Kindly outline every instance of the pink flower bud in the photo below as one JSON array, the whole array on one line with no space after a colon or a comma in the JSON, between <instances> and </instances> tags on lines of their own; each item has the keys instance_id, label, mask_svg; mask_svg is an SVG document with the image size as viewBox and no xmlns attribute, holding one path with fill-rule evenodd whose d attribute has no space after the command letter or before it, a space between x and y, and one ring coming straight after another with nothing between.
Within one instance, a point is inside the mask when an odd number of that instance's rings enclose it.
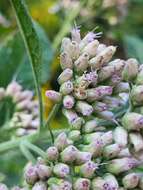
<instances>
[{"instance_id":1,"label":"pink flower bud","mask_svg":"<svg viewBox=\"0 0 143 190\"><path fill-rule=\"evenodd\" d=\"M61 93L57 92L53 90L47 90L46 92L46 96L51 100L57 103L61 101L62 100L62 96Z\"/></svg>"},{"instance_id":2,"label":"pink flower bud","mask_svg":"<svg viewBox=\"0 0 143 190\"><path fill-rule=\"evenodd\" d=\"M89 133L94 132L97 127L97 122L94 118L93 120L90 120L86 122L82 129L84 131L82 132Z\"/></svg>"},{"instance_id":3,"label":"pink flower bud","mask_svg":"<svg viewBox=\"0 0 143 190\"><path fill-rule=\"evenodd\" d=\"M83 177L88 178L89 178L93 177L94 173L97 168L97 163L96 165L93 161L89 161L84 164L80 166L80 173Z\"/></svg>"},{"instance_id":4,"label":"pink flower bud","mask_svg":"<svg viewBox=\"0 0 143 190\"><path fill-rule=\"evenodd\" d=\"M89 180L85 178L79 178L75 181L74 185L74 189L77 190L90 190L90 186L91 186L90 180Z\"/></svg>"},{"instance_id":5,"label":"pink flower bud","mask_svg":"<svg viewBox=\"0 0 143 190\"><path fill-rule=\"evenodd\" d=\"M1 87L0 90L0 101L4 98L5 94L5 89Z\"/></svg>"},{"instance_id":6,"label":"pink flower bud","mask_svg":"<svg viewBox=\"0 0 143 190\"><path fill-rule=\"evenodd\" d=\"M79 164L83 164L91 160L92 156L93 155L89 152L85 152L79 151L78 152L76 156L76 164L81 165Z\"/></svg>"},{"instance_id":7,"label":"pink flower bud","mask_svg":"<svg viewBox=\"0 0 143 190\"><path fill-rule=\"evenodd\" d=\"M115 159L110 161L108 165L106 165L107 171L108 171L114 174L118 174L129 170L137 166L139 163L136 159L132 158L125 157L123 158Z\"/></svg>"},{"instance_id":8,"label":"pink flower bud","mask_svg":"<svg viewBox=\"0 0 143 190\"><path fill-rule=\"evenodd\" d=\"M102 86L95 88L87 89L87 97L89 101L93 101L102 99L103 97L107 95L111 95L112 93L112 87L110 86Z\"/></svg>"},{"instance_id":9,"label":"pink flower bud","mask_svg":"<svg viewBox=\"0 0 143 190\"><path fill-rule=\"evenodd\" d=\"M26 166L24 175L25 179L28 184L32 185L38 180L38 176L36 167L31 165L32 164L30 164Z\"/></svg>"},{"instance_id":10,"label":"pink flower bud","mask_svg":"<svg viewBox=\"0 0 143 190\"><path fill-rule=\"evenodd\" d=\"M61 67L63 70L67 68L72 69L73 68L73 64L72 60L68 54L69 53L64 52L62 54L61 52L60 59L60 63Z\"/></svg>"},{"instance_id":11,"label":"pink flower bud","mask_svg":"<svg viewBox=\"0 0 143 190\"><path fill-rule=\"evenodd\" d=\"M118 190L119 186L117 179L116 180L115 176L111 175L113 174L108 173L104 176L105 184L104 182L104 188L106 189L105 187L107 187L107 189L111 190Z\"/></svg>"},{"instance_id":12,"label":"pink flower bud","mask_svg":"<svg viewBox=\"0 0 143 190\"><path fill-rule=\"evenodd\" d=\"M92 106L87 103L83 101L78 101L76 104L76 110L84 116L90 116L92 114L93 110Z\"/></svg>"},{"instance_id":13,"label":"pink flower bud","mask_svg":"<svg viewBox=\"0 0 143 190\"><path fill-rule=\"evenodd\" d=\"M8 188L5 184L1 183L0 184L0 190L8 190Z\"/></svg>"},{"instance_id":14,"label":"pink flower bud","mask_svg":"<svg viewBox=\"0 0 143 190\"><path fill-rule=\"evenodd\" d=\"M52 173L52 171L50 167L43 164L37 164L36 168L37 170L38 177L42 180L44 180L50 177Z\"/></svg>"},{"instance_id":15,"label":"pink flower bud","mask_svg":"<svg viewBox=\"0 0 143 190\"><path fill-rule=\"evenodd\" d=\"M129 136L130 143L133 145L133 150L134 148L135 152L140 152L138 151L143 150L143 139L141 134L139 133L130 133Z\"/></svg>"},{"instance_id":16,"label":"pink flower bud","mask_svg":"<svg viewBox=\"0 0 143 190\"><path fill-rule=\"evenodd\" d=\"M112 145L108 145L104 147L103 152L103 157L104 155L107 159L116 157L119 153L120 151L121 150L119 145L117 144L110 144Z\"/></svg>"},{"instance_id":17,"label":"pink flower bud","mask_svg":"<svg viewBox=\"0 0 143 190\"><path fill-rule=\"evenodd\" d=\"M122 75L123 80L128 81L133 79L137 76L138 72L138 68L139 64L137 60L132 58L130 60L129 58L126 62L125 66L123 70Z\"/></svg>"},{"instance_id":18,"label":"pink flower bud","mask_svg":"<svg viewBox=\"0 0 143 190\"><path fill-rule=\"evenodd\" d=\"M87 134L83 136L83 140L85 144L88 144L94 141L100 140L101 139L101 135L104 133L101 132L96 132L88 134Z\"/></svg>"},{"instance_id":19,"label":"pink flower bud","mask_svg":"<svg viewBox=\"0 0 143 190\"><path fill-rule=\"evenodd\" d=\"M32 188L32 190L47 190L47 184L45 182L41 181L37 182L36 182Z\"/></svg>"},{"instance_id":20,"label":"pink flower bud","mask_svg":"<svg viewBox=\"0 0 143 190\"><path fill-rule=\"evenodd\" d=\"M61 84L71 79L73 75L73 71L70 69L68 68L66 69L62 72L58 78L58 83Z\"/></svg>"},{"instance_id":21,"label":"pink flower bud","mask_svg":"<svg viewBox=\"0 0 143 190\"><path fill-rule=\"evenodd\" d=\"M13 93L14 95L17 91L18 92L22 90L22 86L17 83L16 81L12 81L7 87L6 91L6 95L9 96L13 96Z\"/></svg>"},{"instance_id":22,"label":"pink flower bud","mask_svg":"<svg viewBox=\"0 0 143 190\"><path fill-rule=\"evenodd\" d=\"M142 105L143 99L143 85L138 85L140 86L134 86L132 89L131 94L131 98L134 104L141 105Z\"/></svg>"},{"instance_id":23,"label":"pink flower bud","mask_svg":"<svg viewBox=\"0 0 143 190\"><path fill-rule=\"evenodd\" d=\"M74 105L75 101L73 96L69 95L65 95L67 96L64 96L63 100L63 104L66 109L71 109Z\"/></svg>"},{"instance_id":24,"label":"pink flower bud","mask_svg":"<svg viewBox=\"0 0 143 190\"><path fill-rule=\"evenodd\" d=\"M62 53L63 52L67 52L67 54L71 43L71 42L70 38L64 37L62 41L61 48Z\"/></svg>"},{"instance_id":25,"label":"pink flower bud","mask_svg":"<svg viewBox=\"0 0 143 190\"><path fill-rule=\"evenodd\" d=\"M143 116L140 114L132 112L128 113L127 113L123 116L122 121L122 123L123 127L130 131L132 130L139 131L142 127L143 129Z\"/></svg>"},{"instance_id":26,"label":"pink flower bud","mask_svg":"<svg viewBox=\"0 0 143 190\"><path fill-rule=\"evenodd\" d=\"M139 182L139 175L135 173L130 173L126 175L122 180L123 186L127 189L134 189L136 186L137 188L137 186Z\"/></svg>"},{"instance_id":27,"label":"pink flower bud","mask_svg":"<svg viewBox=\"0 0 143 190\"><path fill-rule=\"evenodd\" d=\"M65 164L61 163L59 163L55 165L53 169L54 174L58 177L64 178L68 176L70 172L69 166Z\"/></svg>"},{"instance_id":28,"label":"pink flower bud","mask_svg":"<svg viewBox=\"0 0 143 190\"><path fill-rule=\"evenodd\" d=\"M112 46L109 46L106 48L95 57L90 60L90 64L93 69L98 69L102 67L103 65L104 64L108 62L108 60L109 62L116 50L116 47Z\"/></svg>"},{"instance_id":29,"label":"pink flower bud","mask_svg":"<svg viewBox=\"0 0 143 190\"><path fill-rule=\"evenodd\" d=\"M48 148L46 152L47 154L48 160L53 161L57 160L59 156L59 153L57 147L53 146L52 146Z\"/></svg>"},{"instance_id":30,"label":"pink flower bud","mask_svg":"<svg viewBox=\"0 0 143 190\"><path fill-rule=\"evenodd\" d=\"M87 53L83 53L83 54L79 56L79 57L74 63L75 69L76 71L81 73L82 72L86 71L88 66L89 55Z\"/></svg>"},{"instance_id":31,"label":"pink flower bud","mask_svg":"<svg viewBox=\"0 0 143 190\"><path fill-rule=\"evenodd\" d=\"M60 88L60 92L64 95L68 95L69 94L73 91L73 83L71 81L67 81L63 83Z\"/></svg>"},{"instance_id":32,"label":"pink flower bud","mask_svg":"<svg viewBox=\"0 0 143 190\"><path fill-rule=\"evenodd\" d=\"M101 53L102 51L106 49L107 46L104 44L100 43L97 49L97 55Z\"/></svg>"},{"instance_id":33,"label":"pink flower bud","mask_svg":"<svg viewBox=\"0 0 143 190\"><path fill-rule=\"evenodd\" d=\"M128 142L128 134L126 130L122 127L118 126L120 127L116 127L113 133L113 137L116 144L117 143L119 145L121 146L119 147L126 147L126 146Z\"/></svg>"},{"instance_id":34,"label":"pink flower bud","mask_svg":"<svg viewBox=\"0 0 143 190\"><path fill-rule=\"evenodd\" d=\"M75 161L78 150L75 146L69 145L71 146L66 147L61 153L60 155L61 157L62 162L67 163L73 163L71 162Z\"/></svg>"},{"instance_id":35,"label":"pink flower bud","mask_svg":"<svg viewBox=\"0 0 143 190\"><path fill-rule=\"evenodd\" d=\"M95 56L97 51L97 49L99 45L99 44L98 40L95 40L87 44L87 46L85 46L85 47L82 51L82 52L87 53L90 57L90 58Z\"/></svg>"}]
</instances>

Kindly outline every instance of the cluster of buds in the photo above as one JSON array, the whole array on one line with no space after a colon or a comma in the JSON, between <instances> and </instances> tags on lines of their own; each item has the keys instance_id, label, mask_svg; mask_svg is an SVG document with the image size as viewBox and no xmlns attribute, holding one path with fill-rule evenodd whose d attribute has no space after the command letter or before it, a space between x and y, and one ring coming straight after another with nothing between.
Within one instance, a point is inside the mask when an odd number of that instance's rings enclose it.
<instances>
[{"instance_id":1,"label":"cluster of buds","mask_svg":"<svg viewBox=\"0 0 143 190\"><path fill-rule=\"evenodd\" d=\"M16 136L21 136L30 134L35 133L39 125L39 110L38 101L36 100L34 100L33 92L29 90L23 90L21 85L16 82L17 81L12 81L7 87L6 89L2 88L0 88L0 101L6 101L10 100L10 101L12 105L11 115L9 119L8 124L9 128L17 130L16 131Z\"/></svg>"}]
</instances>

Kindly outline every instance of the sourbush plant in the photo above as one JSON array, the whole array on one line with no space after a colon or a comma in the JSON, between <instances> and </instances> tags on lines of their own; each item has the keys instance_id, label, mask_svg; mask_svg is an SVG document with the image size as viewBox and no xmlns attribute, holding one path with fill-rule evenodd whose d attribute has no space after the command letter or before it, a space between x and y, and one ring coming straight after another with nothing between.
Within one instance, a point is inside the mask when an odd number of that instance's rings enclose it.
<instances>
[{"instance_id":1,"label":"sourbush plant","mask_svg":"<svg viewBox=\"0 0 143 190\"><path fill-rule=\"evenodd\" d=\"M116 51L116 47L111 45L109 46L99 42L100 33L89 32L82 38L78 27L74 27L71 33L71 38L63 38L61 46L60 63L62 71L58 78L58 82L60 86L59 91L47 90L45 96L52 100L55 104L47 120L43 121L43 108L41 91L40 87L41 75L41 49L38 37L33 23L27 11L23 1L11 0L17 19L29 56L34 78L39 104L38 106L36 101L36 114L39 107L39 124L34 134L26 134L24 137L13 139L8 142L0 144L0 152L8 150L15 147L20 147L24 155L29 161L24 169L24 180L22 187L17 186L12 189L55 190L115 190L138 189L143 189L143 175L142 171L143 145L143 138L142 134L143 124L143 109L142 105L143 97L143 68L136 59L132 58L125 60L113 57ZM21 92L21 86L14 82L8 86L6 92L1 87L1 100L9 95L16 101L23 100L23 93L28 99L26 105L30 106L32 96L29 90ZM52 131L50 127L50 122L53 118L58 110L61 114L63 113L69 124L69 128L61 131ZM51 142L47 150L43 150L34 144L38 139L42 138L46 130L50 130ZM0 190L6 190L9 188L4 184L0 184ZM30 151L37 153L39 157L35 158ZM22 106L23 115L25 111ZM24 127L23 122L20 127Z\"/></svg>"}]
</instances>

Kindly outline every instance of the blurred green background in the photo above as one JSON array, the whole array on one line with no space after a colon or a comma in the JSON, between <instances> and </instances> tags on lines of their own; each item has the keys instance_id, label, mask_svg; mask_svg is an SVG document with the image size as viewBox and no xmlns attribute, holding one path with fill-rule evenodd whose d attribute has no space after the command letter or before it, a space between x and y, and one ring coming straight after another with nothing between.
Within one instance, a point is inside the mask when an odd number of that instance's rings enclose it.
<instances>
[{"instance_id":1,"label":"blurred green background","mask_svg":"<svg viewBox=\"0 0 143 190\"><path fill-rule=\"evenodd\" d=\"M34 20L42 44L43 52L42 63L43 61L42 76L42 88L45 110L45 116L46 118L53 104L44 97L45 90L50 89L58 90L58 85L56 81L58 75L60 71L59 64L59 58L60 44L63 37L70 34L70 30L75 24L80 27L83 36L87 32L93 30L97 27L96 32L104 32L100 40L105 43L116 45L118 48L116 56L121 58L134 57L138 59L142 64L143 60L143 0L83 0L79 1L75 0L26 0L27 5L31 15ZM6 87L10 81L14 78L22 84L25 88L34 90L33 80L30 66L28 63L27 55L20 35L17 26L14 14L9 1L1 0L0 3L0 86ZM0 155L0 180L5 182L11 186L17 184L22 178L21 172L26 162L26 161L18 150L13 150ZM59 114L57 118L52 123L52 128L60 128L67 127L67 124L63 117ZM0 132L0 138L3 139L3 134Z\"/></svg>"}]
</instances>

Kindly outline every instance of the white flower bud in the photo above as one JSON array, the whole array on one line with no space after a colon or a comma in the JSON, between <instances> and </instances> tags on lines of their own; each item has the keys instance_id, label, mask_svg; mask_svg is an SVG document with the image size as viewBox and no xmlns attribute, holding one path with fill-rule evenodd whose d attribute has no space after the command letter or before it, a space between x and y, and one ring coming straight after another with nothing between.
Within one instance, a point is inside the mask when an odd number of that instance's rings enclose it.
<instances>
[{"instance_id":1,"label":"white flower bud","mask_svg":"<svg viewBox=\"0 0 143 190\"><path fill-rule=\"evenodd\" d=\"M78 101L76 104L76 110L84 116L90 116L92 114L93 110L92 106L87 103L83 101Z\"/></svg>"},{"instance_id":2,"label":"white flower bud","mask_svg":"<svg viewBox=\"0 0 143 190\"><path fill-rule=\"evenodd\" d=\"M65 95L67 96L64 96L63 100L63 104L66 109L71 109L74 105L75 101L73 96L69 95Z\"/></svg>"},{"instance_id":3,"label":"white flower bud","mask_svg":"<svg viewBox=\"0 0 143 190\"><path fill-rule=\"evenodd\" d=\"M69 49L69 45L70 47L71 42L70 38L65 37L62 39L61 50L63 52L67 52L68 53L67 49L68 51Z\"/></svg>"},{"instance_id":4,"label":"white flower bud","mask_svg":"<svg viewBox=\"0 0 143 190\"><path fill-rule=\"evenodd\" d=\"M32 185L38 180L38 176L36 167L35 167L30 164L26 166L24 175L25 179L28 184Z\"/></svg>"},{"instance_id":5,"label":"white flower bud","mask_svg":"<svg viewBox=\"0 0 143 190\"><path fill-rule=\"evenodd\" d=\"M37 182L36 182L32 188L32 190L47 190L47 186L45 182L41 181Z\"/></svg>"},{"instance_id":6,"label":"white flower bud","mask_svg":"<svg viewBox=\"0 0 143 190\"><path fill-rule=\"evenodd\" d=\"M43 164L37 164L36 168L37 170L38 177L42 180L44 180L50 177L52 173L52 169L50 167Z\"/></svg>"},{"instance_id":7,"label":"white flower bud","mask_svg":"<svg viewBox=\"0 0 143 190\"><path fill-rule=\"evenodd\" d=\"M63 83L60 88L60 92L64 95L70 94L73 90L73 83L71 81L67 81Z\"/></svg>"},{"instance_id":8,"label":"white flower bud","mask_svg":"<svg viewBox=\"0 0 143 190\"><path fill-rule=\"evenodd\" d=\"M53 169L54 174L58 177L64 178L68 176L70 172L70 169L68 165L61 163L59 163L55 165Z\"/></svg>"},{"instance_id":9,"label":"white flower bud","mask_svg":"<svg viewBox=\"0 0 143 190\"><path fill-rule=\"evenodd\" d=\"M76 164L81 165L79 164L83 164L91 160L92 156L93 155L89 152L78 151L76 158Z\"/></svg>"},{"instance_id":10,"label":"white flower bud","mask_svg":"<svg viewBox=\"0 0 143 190\"><path fill-rule=\"evenodd\" d=\"M95 57L90 60L90 64L93 69L97 69L101 68L103 64L107 63L109 60L110 62L110 60L114 54L116 50L116 47L112 46L109 46L106 48Z\"/></svg>"},{"instance_id":11,"label":"white flower bud","mask_svg":"<svg viewBox=\"0 0 143 190\"><path fill-rule=\"evenodd\" d=\"M135 173L131 173L127 174L127 175L123 177L122 181L123 185L126 189L134 189L136 186L137 188L137 186L139 182L139 175Z\"/></svg>"},{"instance_id":12,"label":"white flower bud","mask_svg":"<svg viewBox=\"0 0 143 190\"><path fill-rule=\"evenodd\" d=\"M18 92L22 90L22 86L17 83L16 81L13 81L7 86L6 91L6 95L9 96L13 96L13 93L14 95L17 91Z\"/></svg>"},{"instance_id":13,"label":"white flower bud","mask_svg":"<svg viewBox=\"0 0 143 190\"><path fill-rule=\"evenodd\" d=\"M105 146L103 149L103 156L104 156L109 159L110 158L114 158L115 157L119 154L120 150L121 150L119 145L117 144L110 144L112 145Z\"/></svg>"},{"instance_id":14,"label":"white flower bud","mask_svg":"<svg viewBox=\"0 0 143 190\"><path fill-rule=\"evenodd\" d=\"M97 127L97 122L94 118L93 120L90 120L85 123L85 124L82 128L83 132L88 133L94 132Z\"/></svg>"},{"instance_id":15,"label":"white flower bud","mask_svg":"<svg viewBox=\"0 0 143 190\"><path fill-rule=\"evenodd\" d=\"M76 71L81 73L82 72L86 71L88 66L89 55L87 53L83 53L83 54L79 56L79 57L74 63L75 69Z\"/></svg>"},{"instance_id":16,"label":"white flower bud","mask_svg":"<svg viewBox=\"0 0 143 190\"><path fill-rule=\"evenodd\" d=\"M85 178L79 178L75 181L74 186L74 190L90 190L90 186L91 186L90 180L89 180Z\"/></svg>"},{"instance_id":17,"label":"white flower bud","mask_svg":"<svg viewBox=\"0 0 143 190\"><path fill-rule=\"evenodd\" d=\"M109 131L105 133L101 136L102 143L103 141L103 146L111 144L113 140L113 135L112 131Z\"/></svg>"},{"instance_id":18,"label":"white flower bud","mask_svg":"<svg viewBox=\"0 0 143 190\"><path fill-rule=\"evenodd\" d=\"M96 101L98 102L96 102L92 104L94 111L94 112L98 113L99 112L106 111L108 108L107 104L106 104L102 102Z\"/></svg>"},{"instance_id":19,"label":"white flower bud","mask_svg":"<svg viewBox=\"0 0 143 190\"><path fill-rule=\"evenodd\" d=\"M129 148L125 148L123 149L119 152L118 157L131 157L131 152L130 154Z\"/></svg>"},{"instance_id":20,"label":"white flower bud","mask_svg":"<svg viewBox=\"0 0 143 190\"><path fill-rule=\"evenodd\" d=\"M68 137L70 139L74 142L80 140L81 136L81 134L79 130L73 130L69 132Z\"/></svg>"},{"instance_id":21,"label":"white flower bud","mask_svg":"<svg viewBox=\"0 0 143 190\"><path fill-rule=\"evenodd\" d=\"M53 90L47 90L46 92L46 96L51 100L58 103L59 102L62 100L62 96L61 93L57 92Z\"/></svg>"},{"instance_id":22,"label":"white flower bud","mask_svg":"<svg viewBox=\"0 0 143 190\"><path fill-rule=\"evenodd\" d=\"M76 41L72 41L69 46L70 47L66 48L66 50L72 59L75 60L79 57L80 53L79 45Z\"/></svg>"},{"instance_id":23,"label":"white flower bud","mask_svg":"<svg viewBox=\"0 0 143 190\"><path fill-rule=\"evenodd\" d=\"M88 32L85 36L81 41L79 45L81 50L89 43L92 43L90 42L94 41L95 37L96 39L96 34L92 32Z\"/></svg>"},{"instance_id":24,"label":"white flower bud","mask_svg":"<svg viewBox=\"0 0 143 190\"><path fill-rule=\"evenodd\" d=\"M80 173L83 177L88 178L89 178L93 177L94 173L97 168L97 163L96 165L93 161L89 161L84 164L80 166Z\"/></svg>"},{"instance_id":25,"label":"white flower bud","mask_svg":"<svg viewBox=\"0 0 143 190\"><path fill-rule=\"evenodd\" d=\"M48 160L53 161L57 160L59 156L59 153L57 148L58 147L53 146L49 147L46 151Z\"/></svg>"},{"instance_id":26,"label":"white flower bud","mask_svg":"<svg viewBox=\"0 0 143 190\"><path fill-rule=\"evenodd\" d=\"M97 52L97 49L99 45L99 41L97 40L95 40L87 44L87 46L85 46L85 47L82 51L82 52L87 53L90 57L90 58L95 56Z\"/></svg>"},{"instance_id":27,"label":"white flower bud","mask_svg":"<svg viewBox=\"0 0 143 190\"><path fill-rule=\"evenodd\" d=\"M126 130L122 127L118 126L120 127L116 127L113 133L113 137L116 144L117 143L119 145L121 146L119 147L126 147L126 146L128 142L128 134Z\"/></svg>"},{"instance_id":28,"label":"white flower bud","mask_svg":"<svg viewBox=\"0 0 143 190\"><path fill-rule=\"evenodd\" d=\"M110 111L107 110L107 111L98 112L98 116L106 120L114 120L114 113Z\"/></svg>"},{"instance_id":29,"label":"white flower bud","mask_svg":"<svg viewBox=\"0 0 143 190\"><path fill-rule=\"evenodd\" d=\"M73 71L70 69L68 68L66 69L62 72L58 78L58 82L60 85L65 82L71 79L73 75Z\"/></svg>"},{"instance_id":30,"label":"white flower bud","mask_svg":"<svg viewBox=\"0 0 143 190\"><path fill-rule=\"evenodd\" d=\"M73 68L73 64L72 60L68 54L69 53L64 52L62 54L61 52L60 59L60 63L61 67L63 70L67 68L72 69Z\"/></svg>"},{"instance_id":31,"label":"white flower bud","mask_svg":"<svg viewBox=\"0 0 143 190\"><path fill-rule=\"evenodd\" d=\"M117 84L114 90L116 92L114 93L128 92L129 92L130 88L129 83L127 82L121 82Z\"/></svg>"},{"instance_id":32,"label":"white flower bud","mask_svg":"<svg viewBox=\"0 0 143 190\"><path fill-rule=\"evenodd\" d=\"M97 55L101 53L102 51L106 49L107 46L104 44L100 43L97 49Z\"/></svg>"},{"instance_id":33,"label":"white flower bud","mask_svg":"<svg viewBox=\"0 0 143 190\"><path fill-rule=\"evenodd\" d=\"M130 133L129 136L130 143L132 144L135 151L136 152L141 151L139 150L143 150L143 139L141 135L142 134L136 133Z\"/></svg>"},{"instance_id":34,"label":"white flower bud","mask_svg":"<svg viewBox=\"0 0 143 190\"><path fill-rule=\"evenodd\" d=\"M61 153L60 155L61 157L62 162L67 163L73 163L71 162L75 161L78 150L75 146L69 145L71 146L66 147Z\"/></svg>"},{"instance_id":35,"label":"white flower bud","mask_svg":"<svg viewBox=\"0 0 143 190\"><path fill-rule=\"evenodd\" d=\"M117 190L118 190L119 187L118 182L114 175L113 175L109 173L107 173L104 177L105 182L104 187L107 186L108 188L106 189L109 189L114 190L112 189Z\"/></svg>"},{"instance_id":36,"label":"white flower bud","mask_svg":"<svg viewBox=\"0 0 143 190\"><path fill-rule=\"evenodd\" d=\"M101 139L101 135L104 133L101 132L96 132L94 133L86 134L83 138L84 143L87 144L88 144L94 141L99 140Z\"/></svg>"},{"instance_id":37,"label":"white flower bud","mask_svg":"<svg viewBox=\"0 0 143 190\"><path fill-rule=\"evenodd\" d=\"M92 189L95 190L105 190L104 186L105 184L105 180L100 177L97 177L93 179L92 182Z\"/></svg>"}]
</instances>

